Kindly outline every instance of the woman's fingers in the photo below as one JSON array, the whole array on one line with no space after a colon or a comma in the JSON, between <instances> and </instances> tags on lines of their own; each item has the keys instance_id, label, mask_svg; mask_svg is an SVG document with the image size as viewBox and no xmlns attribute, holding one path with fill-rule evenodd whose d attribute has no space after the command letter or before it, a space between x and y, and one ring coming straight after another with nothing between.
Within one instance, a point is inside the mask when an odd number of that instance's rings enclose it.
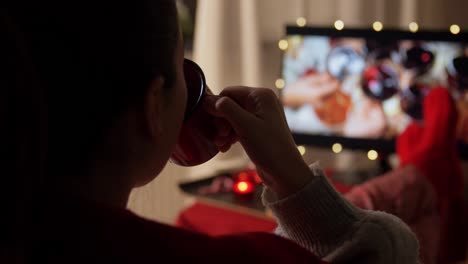
<instances>
[{"instance_id":1,"label":"woman's fingers","mask_svg":"<svg viewBox=\"0 0 468 264\"><path fill-rule=\"evenodd\" d=\"M218 148L221 152L227 152L231 147L234 144L238 141L238 138L234 131L231 130L227 136L217 136L214 141Z\"/></svg>"},{"instance_id":2,"label":"woman's fingers","mask_svg":"<svg viewBox=\"0 0 468 264\"><path fill-rule=\"evenodd\" d=\"M229 97L219 96L207 96L204 101L204 107L211 115L222 118L227 121L228 121L231 126L238 134L242 134L243 130L252 122L255 116L248 112L237 103L233 99Z\"/></svg>"},{"instance_id":3,"label":"woman's fingers","mask_svg":"<svg viewBox=\"0 0 468 264\"><path fill-rule=\"evenodd\" d=\"M217 135L223 137L228 137L231 132L232 128L228 121L222 118L215 118L214 121L216 128Z\"/></svg>"},{"instance_id":4,"label":"woman's fingers","mask_svg":"<svg viewBox=\"0 0 468 264\"><path fill-rule=\"evenodd\" d=\"M216 137L215 142L221 152L229 150L233 143L239 140L246 152L258 168L262 170L263 180L272 190L282 197L294 192L301 188L310 180L311 172L299 153L295 144L284 116L284 112L276 94L271 89L263 88L228 87L218 96L205 96L204 105L207 112L216 117L221 118L228 122L233 130L225 137L227 128L221 123L219 128L220 132Z\"/></svg>"}]
</instances>

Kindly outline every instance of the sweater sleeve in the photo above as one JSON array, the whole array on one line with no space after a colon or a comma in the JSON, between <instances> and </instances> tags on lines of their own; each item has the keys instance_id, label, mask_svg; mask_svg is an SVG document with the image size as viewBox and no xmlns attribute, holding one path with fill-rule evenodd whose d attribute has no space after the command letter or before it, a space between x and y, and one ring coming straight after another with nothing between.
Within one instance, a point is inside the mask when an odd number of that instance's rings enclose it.
<instances>
[{"instance_id":1,"label":"sweater sleeve","mask_svg":"<svg viewBox=\"0 0 468 264\"><path fill-rule=\"evenodd\" d=\"M418 255L419 245L417 239L408 226L395 216L382 212L361 210L346 201L330 184L317 164L310 165L313 176L308 184L301 190L283 199L279 199L272 191L265 187L263 194L263 203L271 209L278 223L277 234L293 241L313 252L325 260L335 263L399 263L408 264L418 263Z\"/></svg>"}]
</instances>

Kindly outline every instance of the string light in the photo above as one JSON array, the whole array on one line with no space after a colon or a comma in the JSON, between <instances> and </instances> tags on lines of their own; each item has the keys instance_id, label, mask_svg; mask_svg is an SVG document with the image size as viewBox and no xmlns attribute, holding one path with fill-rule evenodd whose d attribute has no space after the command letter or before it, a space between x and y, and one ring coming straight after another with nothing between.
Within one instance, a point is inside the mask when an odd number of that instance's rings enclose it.
<instances>
[{"instance_id":1,"label":"string light","mask_svg":"<svg viewBox=\"0 0 468 264\"><path fill-rule=\"evenodd\" d=\"M305 18L303 17L299 17L298 19L297 17L296 23L299 27L303 27L306 26L307 22Z\"/></svg>"},{"instance_id":2,"label":"string light","mask_svg":"<svg viewBox=\"0 0 468 264\"><path fill-rule=\"evenodd\" d=\"M341 20L336 20L334 23L334 25L335 29L339 30L343 30L345 25L344 26L344 22Z\"/></svg>"},{"instance_id":3,"label":"string light","mask_svg":"<svg viewBox=\"0 0 468 264\"><path fill-rule=\"evenodd\" d=\"M234 184L233 191L238 194L248 194L253 192L255 188L254 189L254 185L251 182L247 181L240 181Z\"/></svg>"},{"instance_id":4,"label":"string light","mask_svg":"<svg viewBox=\"0 0 468 264\"><path fill-rule=\"evenodd\" d=\"M306 148L303 146L299 146L297 147L299 151L302 156L306 153Z\"/></svg>"},{"instance_id":5,"label":"string light","mask_svg":"<svg viewBox=\"0 0 468 264\"><path fill-rule=\"evenodd\" d=\"M288 49L289 45L288 41L284 39L283 39L279 41L278 44L279 49L284 51Z\"/></svg>"},{"instance_id":6,"label":"string light","mask_svg":"<svg viewBox=\"0 0 468 264\"><path fill-rule=\"evenodd\" d=\"M368 159L373 161L378 159L378 152L374 150L369 150L369 152L367 154Z\"/></svg>"},{"instance_id":7,"label":"string light","mask_svg":"<svg viewBox=\"0 0 468 264\"><path fill-rule=\"evenodd\" d=\"M414 33L418 31L419 27L417 23L415 22L411 22L408 27L409 27L410 32L413 32Z\"/></svg>"},{"instance_id":8,"label":"string light","mask_svg":"<svg viewBox=\"0 0 468 264\"><path fill-rule=\"evenodd\" d=\"M343 148L341 144L340 143L336 143L332 145L332 151L337 154L342 152Z\"/></svg>"},{"instance_id":9,"label":"string light","mask_svg":"<svg viewBox=\"0 0 468 264\"><path fill-rule=\"evenodd\" d=\"M461 30L459 26L455 24L452 24L450 27L450 32L453 34L459 34Z\"/></svg>"},{"instance_id":10,"label":"string light","mask_svg":"<svg viewBox=\"0 0 468 264\"><path fill-rule=\"evenodd\" d=\"M277 89L283 89L285 87L285 83L284 79L280 78L275 81L275 85Z\"/></svg>"},{"instance_id":11,"label":"string light","mask_svg":"<svg viewBox=\"0 0 468 264\"><path fill-rule=\"evenodd\" d=\"M239 191L241 192L245 192L248 188L248 183L243 181L241 182L239 182L237 186Z\"/></svg>"},{"instance_id":12,"label":"string light","mask_svg":"<svg viewBox=\"0 0 468 264\"><path fill-rule=\"evenodd\" d=\"M378 32L382 30L383 29L383 25L382 22L378 21L375 21L372 26L374 30Z\"/></svg>"}]
</instances>

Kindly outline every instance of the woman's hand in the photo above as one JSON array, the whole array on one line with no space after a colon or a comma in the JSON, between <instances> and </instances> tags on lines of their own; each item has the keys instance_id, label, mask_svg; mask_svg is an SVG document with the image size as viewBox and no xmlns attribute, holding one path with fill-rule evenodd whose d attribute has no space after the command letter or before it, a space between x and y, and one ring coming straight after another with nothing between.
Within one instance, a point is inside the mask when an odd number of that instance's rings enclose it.
<instances>
[{"instance_id":1,"label":"woman's hand","mask_svg":"<svg viewBox=\"0 0 468 264\"><path fill-rule=\"evenodd\" d=\"M221 92L220 96L207 96L204 101L204 106L207 111L214 116L221 119L218 128L222 135L216 141L219 147L229 147L233 138L241 143L250 158L255 164L260 175L267 186L281 197L286 196L299 190L309 182L312 174L298 151L288 127L282 106L272 90L265 88L238 87L228 87Z\"/></svg>"}]
</instances>

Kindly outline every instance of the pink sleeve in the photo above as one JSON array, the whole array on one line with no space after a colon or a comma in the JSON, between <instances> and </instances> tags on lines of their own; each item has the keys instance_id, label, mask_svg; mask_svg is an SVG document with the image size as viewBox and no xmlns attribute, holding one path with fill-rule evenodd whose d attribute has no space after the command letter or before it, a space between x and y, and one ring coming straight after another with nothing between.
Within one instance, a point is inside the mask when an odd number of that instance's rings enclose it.
<instances>
[{"instance_id":1,"label":"pink sleeve","mask_svg":"<svg viewBox=\"0 0 468 264\"><path fill-rule=\"evenodd\" d=\"M369 210L382 211L395 215L400 218L409 225L418 238L421 247L420 256L425 263L433 263L436 259L438 250L440 235L439 223L440 221L438 212L435 192L433 187L423 175L414 166L404 166L360 185L355 186L352 190L344 195L346 199L361 208Z\"/></svg>"},{"instance_id":2,"label":"pink sleeve","mask_svg":"<svg viewBox=\"0 0 468 264\"><path fill-rule=\"evenodd\" d=\"M424 176L413 166L406 166L392 171L355 187L349 192L345 194L345 198L364 209L383 211L393 214L399 217L407 223L411 223L424 215L430 214L437 211L435 193L433 188Z\"/></svg>"}]
</instances>

